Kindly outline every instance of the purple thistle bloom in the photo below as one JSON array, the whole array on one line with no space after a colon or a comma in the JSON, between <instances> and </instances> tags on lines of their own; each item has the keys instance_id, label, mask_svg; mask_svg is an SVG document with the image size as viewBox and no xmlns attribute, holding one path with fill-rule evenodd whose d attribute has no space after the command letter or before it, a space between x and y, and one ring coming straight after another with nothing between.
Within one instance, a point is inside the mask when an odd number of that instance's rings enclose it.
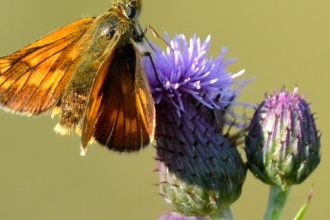
<instances>
[{"instance_id":1,"label":"purple thistle bloom","mask_svg":"<svg viewBox=\"0 0 330 220\"><path fill-rule=\"evenodd\" d=\"M160 216L157 220L207 220L207 218L194 216L185 216L180 214L176 212L170 211L167 212Z\"/></svg>"},{"instance_id":2,"label":"purple thistle bloom","mask_svg":"<svg viewBox=\"0 0 330 220\"><path fill-rule=\"evenodd\" d=\"M172 204L174 210L188 216L194 215L199 216L213 215L222 211L239 198L246 173L246 168L235 146L222 135L222 130L225 123L225 114L235 100L240 88L248 81L241 81L236 89L232 88L234 78L241 75L243 71L236 74L230 74L225 69L234 59L225 60L224 56L226 51L225 47L215 60L205 57L210 44L210 36L203 43L195 36L191 39L189 45L183 35L177 35L171 42L166 34L167 43L171 46L165 53L155 45L151 43L154 50L151 54L156 68L156 74L148 57L144 57L144 66L150 83L151 89L156 105L156 120L155 139L157 143L157 158L158 164L157 169L160 179L160 193L168 203Z\"/></svg>"},{"instance_id":3,"label":"purple thistle bloom","mask_svg":"<svg viewBox=\"0 0 330 220\"><path fill-rule=\"evenodd\" d=\"M152 93L156 104L160 103L164 98L178 109L184 111L185 107L182 100L188 96L195 98L199 102L209 108L224 109L231 104L238 93L240 89L232 90L233 79L243 74L244 70L232 75L226 71L226 66L237 59L230 59L225 60L224 56L228 48L222 48L220 55L214 60L206 57L206 53L209 47L211 38L209 35L203 43L195 35L190 40L188 45L184 35L176 35L172 41L171 41L166 33L165 35L168 43L173 50L169 48L164 52L154 44L150 42L155 52L151 53L156 67L157 74L160 80L157 79L152 66L149 61L149 58L144 58L144 66L146 70ZM244 81L241 86L248 81Z\"/></svg>"}]
</instances>

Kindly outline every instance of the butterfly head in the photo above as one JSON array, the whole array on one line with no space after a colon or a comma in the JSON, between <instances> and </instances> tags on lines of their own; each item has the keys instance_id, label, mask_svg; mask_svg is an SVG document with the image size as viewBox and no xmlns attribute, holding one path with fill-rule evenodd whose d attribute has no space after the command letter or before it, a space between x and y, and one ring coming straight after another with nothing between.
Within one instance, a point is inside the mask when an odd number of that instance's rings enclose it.
<instances>
[{"instance_id":1,"label":"butterfly head","mask_svg":"<svg viewBox=\"0 0 330 220\"><path fill-rule=\"evenodd\" d=\"M123 15L128 19L133 19L138 17L140 13L142 4L141 1L142 0L119 0L121 1L117 1L117 6Z\"/></svg>"}]
</instances>

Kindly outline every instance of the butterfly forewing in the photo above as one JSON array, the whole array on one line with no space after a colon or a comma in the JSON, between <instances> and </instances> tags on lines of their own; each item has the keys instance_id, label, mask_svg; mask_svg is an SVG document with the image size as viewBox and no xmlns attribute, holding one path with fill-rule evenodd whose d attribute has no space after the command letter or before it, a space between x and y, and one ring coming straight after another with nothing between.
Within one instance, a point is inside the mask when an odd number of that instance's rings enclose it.
<instances>
[{"instance_id":1,"label":"butterfly forewing","mask_svg":"<svg viewBox=\"0 0 330 220\"><path fill-rule=\"evenodd\" d=\"M78 42L85 33L94 19L87 17L60 28L46 36L10 55L0 58L0 106L5 109L20 113L38 115L53 108L65 89L70 79L74 73L74 69L77 63L77 59L81 50Z\"/></svg>"}]
</instances>

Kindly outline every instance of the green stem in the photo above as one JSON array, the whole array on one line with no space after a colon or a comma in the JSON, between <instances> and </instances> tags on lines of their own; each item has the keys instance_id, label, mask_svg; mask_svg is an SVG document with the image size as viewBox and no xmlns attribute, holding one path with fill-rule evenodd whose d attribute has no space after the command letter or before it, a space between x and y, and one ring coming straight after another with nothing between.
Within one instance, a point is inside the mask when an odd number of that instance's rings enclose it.
<instances>
[{"instance_id":1,"label":"green stem","mask_svg":"<svg viewBox=\"0 0 330 220\"><path fill-rule=\"evenodd\" d=\"M215 214L210 216L210 219L213 220L234 220L232 213L230 208L229 207L227 208L221 212Z\"/></svg>"},{"instance_id":2,"label":"green stem","mask_svg":"<svg viewBox=\"0 0 330 220\"><path fill-rule=\"evenodd\" d=\"M270 190L268 205L267 210L264 217L264 220L279 220L281 215L287 200L291 187L283 188L276 186L272 186L271 185Z\"/></svg>"}]
</instances>

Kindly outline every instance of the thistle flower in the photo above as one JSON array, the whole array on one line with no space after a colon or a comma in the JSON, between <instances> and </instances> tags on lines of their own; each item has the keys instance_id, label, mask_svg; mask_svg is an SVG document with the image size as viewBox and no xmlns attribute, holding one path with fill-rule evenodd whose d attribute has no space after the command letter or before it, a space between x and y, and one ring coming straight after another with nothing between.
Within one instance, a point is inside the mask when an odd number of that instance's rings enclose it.
<instances>
[{"instance_id":1,"label":"thistle flower","mask_svg":"<svg viewBox=\"0 0 330 220\"><path fill-rule=\"evenodd\" d=\"M257 178L268 184L285 188L293 184L298 184L304 181L313 171L318 165L320 161L320 138L309 106L304 99L297 94L298 88L296 87L291 95L284 89L278 94L274 93L272 96L266 97L254 114L249 130L249 134L246 138L246 153L248 161L248 166Z\"/></svg>"},{"instance_id":2,"label":"thistle flower","mask_svg":"<svg viewBox=\"0 0 330 220\"><path fill-rule=\"evenodd\" d=\"M169 211L165 213L156 220L207 220L207 218L194 216L190 216L190 217L182 215L176 212L170 211Z\"/></svg>"},{"instance_id":3,"label":"thistle flower","mask_svg":"<svg viewBox=\"0 0 330 220\"><path fill-rule=\"evenodd\" d=\"M172 204L174 210L188 216L193 215L200 216L213 215L225 209L239 198L246 174L246 170L239 153L234 145L228 142L221 133L225 120L225 114L235 100L240 88L232 89L233 79L245 72L243 71L233 75L224 70L228 64L234 61L234 59L225 60L224 56L227 49L223 48L219 56L214 60L205 56L210 44L210 36L203 43L195 36L191 39L189 45L183 35L177 35L171 42L166 34L167 43L171 46L165 53L155 45L151 44L154 50L151 54L156 68L156 74L148 57L144 58L144 66L151 86L151 90L156 104L156 125L155 138L157 142L157 157L158 165L160 193L168 203ZM247 81L243 81L238 87L242 86Z\"/></svg>"},{"instance_id":4,"label":"thistle flower","mask_svg":"<svg viewBox=\"0 0 330 220\"><path fill-rule=\"evenodd\" d=\"M202 44L195 34L188 45L184 35L176 35L172 41L165 32L166 39L171 48L167 48L166 53L154 44L150 42L155 51L151 54L157 70L156 74L148 58L144 58L144 64L154 99L156 104L160 103L163 99L175 106L179 110L184 111L185 107L182 101L185 97L190 96L194 98L199 102L209 108L214 109L226 109L229 105L233 103L233 100L238 94L240 87L232 91L233 79L243 74L244 70L234 74L230 74L225 70L228 65L237 59L230 59L225 60L224 56L227 51L227 47L223 47L219 56L213 61L212 57L206 59L206 53L209 47L211 38L209 35ZM237 82L243 86L246 82Z\"/></svg>"}]
</instances>

